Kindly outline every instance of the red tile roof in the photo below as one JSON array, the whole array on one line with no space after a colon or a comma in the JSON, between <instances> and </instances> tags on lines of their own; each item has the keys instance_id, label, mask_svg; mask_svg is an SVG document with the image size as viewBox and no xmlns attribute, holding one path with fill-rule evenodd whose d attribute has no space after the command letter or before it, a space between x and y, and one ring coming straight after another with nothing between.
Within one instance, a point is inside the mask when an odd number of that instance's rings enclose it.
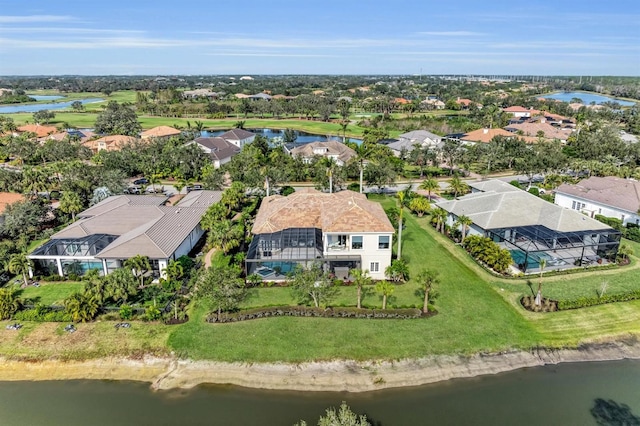
<instances>
[{"instance_id":1,"label":"red tile roof","mask_svg":"<svg viewBox=\"0 0 640 426\"><path fill-rule=\"evenodd\" d=\"M21 194L5 192L0 192L0 214L3 214L7 206L16 202L25 200L24 196Z\"/></svg>"}]
</instances>

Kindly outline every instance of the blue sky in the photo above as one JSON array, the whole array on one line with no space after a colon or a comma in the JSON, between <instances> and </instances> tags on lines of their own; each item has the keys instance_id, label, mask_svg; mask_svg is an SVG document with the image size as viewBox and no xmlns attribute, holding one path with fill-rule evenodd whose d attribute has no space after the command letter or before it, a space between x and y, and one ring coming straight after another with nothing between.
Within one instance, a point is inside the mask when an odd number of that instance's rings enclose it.
<instances>
[{"instance_id":1,"label":"blue sky","mask_svg":"<svg viewBox=\"0 0 640 426\"><path fill-rule=\"evenodd\" d=\"M129 0L93 1L81 0L1 0L0 5L0 75L84 74L89 75L118 74L443 74L640 75L640 0L601 1L597 0L514 1L492 0L321 0L201 0Z\"/></svg>"}]
</instances>

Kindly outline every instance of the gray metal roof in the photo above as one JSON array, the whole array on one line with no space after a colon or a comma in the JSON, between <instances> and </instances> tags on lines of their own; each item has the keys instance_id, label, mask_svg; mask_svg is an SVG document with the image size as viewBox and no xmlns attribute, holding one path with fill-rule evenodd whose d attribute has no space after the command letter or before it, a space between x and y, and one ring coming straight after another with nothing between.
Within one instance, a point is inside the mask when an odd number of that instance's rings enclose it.
<instances>
[{"instance_id":1,"label":"gray metal roof","mask_svg":"<svg viewBox=\"0 0 640 426\"><path fill-rule=\"evenodd\" d=\"M54 239L62 239L83 238L89 235L106 234L119 236L95 256L99 258L109 258L124 259L139 255L147 256L153 259L168 259L197 226L210 205L220 201L222 192L204 190L202 191L193 191L186 195L177 206L157 205L159 200L167 200L163 197L141 196L120 196L110 197L84 212L81 219L51 237Z\"/></svg>"},{"instance_id":2,"label":"gray metal roof","mask_svg":"<svg viewBox=\"0 0 640 426\"><path fill-rule=\"evenodd\" d=\"M612 229L606 225L578 212L555 205L525 191L512 187L516 190L507 190L500 192L492 191L475 193L464 196L456 200L444 201L436 205L457 216L467 216L479 227L486 230L510 227L518 227L536 225L542 225L550 229L562 232L567 232ZM499 188L508 189L501 184L493 183L488 183L484 186L490 186L494 185Z\"/></svg>"}]
</instances>

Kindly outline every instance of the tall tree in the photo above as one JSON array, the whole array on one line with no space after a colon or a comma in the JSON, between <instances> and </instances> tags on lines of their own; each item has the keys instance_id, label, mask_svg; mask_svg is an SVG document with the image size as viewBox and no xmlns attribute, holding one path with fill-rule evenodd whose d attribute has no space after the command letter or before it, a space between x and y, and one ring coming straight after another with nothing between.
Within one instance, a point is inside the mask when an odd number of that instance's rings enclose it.
<instances>
[{"instance_id":1,"label":"tall tree","mask_svg":"<svg viewBox=\"0 0 640 426\"><path fill-rule=\"evenodd\" d=\"M195 294L196 298L205 302L216 311L219 319L222 312L237 309L240 303L247 296L247 291L244 280L239 276L240 272L237 268L229 266L213 268L213 267L208 268L199 278L196 287Z\"/></svg>"},{"instance_id":2,"label":"tall tree","mask_svg":"<svg viewBox=\"0 0 640 426\"><path fill-rule=\"evenodd\" d=\"M98 115L94 126L97 133L116 135L138 136L141 130L141 126L137 118L135 111L131 108L129 104L120 104L115 101L110 101L105 109Z\"/></svg>"},{"instance_id":3,"label":"tall tree","mask_svg":"<svg viewBox=\"0 0 640 426\"><path fill-rule=\"evenodd\" d=\"M461 243L464 243L464 240L466 237L468 227L472 225L474 221L467 216L463 215L458 217L456 221L457 226L461 226Z\"/></svg>"},{"instance_id":4,"label":"tall tree","mask_svg":"<svg viewBox=\"0 0 640 426\"><path fill-rule=\"evenodd\" d=\"M439 183L436 179L432 178L427 178L420 184L419 189L420 189L428 191L428 197L431 202L432 199L432 194L437 194L440 192L440 188Z\"/></svg>"},{"instance_id":5,"label":"tall tree","mask_svg":"<svg viewBox=\"0 0 640 426\"><path fill-rule=\"evenodd\" d=\"M307 268L299 264L288 281L291 288L292 293L298 298L301 303L307 303L312 301L315 307L319 307L322 304L329 302L337 293L337 289L334 285L328 273L324 272L319 264L314 264Z\"/></svg>"},{"instance_id":6,"label":"tall tree","mask_svg":"<svg viewBox=\"0 0 640 426\"><path fill-rule=\"evenodd\" d=\"M541 257L539 260L539 277L538 288L535 300L535 304L540 307L542 300L542 276L547 263L546 259Z\"/></svg>"},{"instance_id":7,"label":"tall tree","mask_svg":"<svg viewBox=\"0 0 640 426\"><path fill-rule=\"evenodd\" d=\"M17 253L10 256L8 264L8 268L9 272L18 275L22 275L23 280L26 287L28 284L28 278L27 278L29 270L33 265L32 261L27 257L26 253Z\"/></svg>"},{"instance_id":8,"label":"tall tree","mask_svg":"<svg viewBox=\"0 0 640 426\"><path fill-rule=\"evenodd\" d=\"M400 203L398 218L398 234L397 255L397 259L401 259L402 241L403 218L404 208L404 200L406 195L406 191L399 191L397 195L398 199Z\"/></svg>"},{"instance_id":9,"label":"tall tree","mask_svg":"<svg viewBox=\"0 0 640 426\"><path fill-rule=\"evenodd\" d=\"M59 209L63 212L72 215L72 220L75 221L75 214L83 210L83 206L82 201L79 195L76 192L64 191L60 199Z\"/></svg>"}]
</instances>

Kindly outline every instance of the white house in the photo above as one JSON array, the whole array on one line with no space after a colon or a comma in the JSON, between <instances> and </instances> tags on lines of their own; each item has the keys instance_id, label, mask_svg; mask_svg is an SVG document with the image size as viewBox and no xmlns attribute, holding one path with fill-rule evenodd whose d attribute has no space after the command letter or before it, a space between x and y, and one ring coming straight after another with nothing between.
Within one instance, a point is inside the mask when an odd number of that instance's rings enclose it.
<instances>
[{"instance_id":1,"label":"white house","mask_svg":"<svg viewBox=\"0 0 640 426\"><path fill-rule=\"evenodd\" d=\"M103 276L121 267L125 260L138 255L147 256L151 262L153 275L157 277L162 276L169 262L189 253L195 246L204 233L200 225L200 221L210 205L221 200L221 191L193 191L185 196L176 206L166 206L167 198L143 195L125 195L111 196L77 215L76 221L52 236L50 240L27 256L34 261L35 273L47 275L56 274L62 276L74 273L80 275L91 269L97 269Z\"/></svg>"},{"instance_id":2,"label":"white house","mask_svg":"<svg viewBox=\"0 0 640 426\"><path fill-rule=\"evenodd\" d=\"M247 275L258 274L265 280L272 281L282 280L299 264L306 265L316 262L322 263L324 269L343 279L348 278L350 269L359 268L369 271L372 278L380 280L385 278L384 272L391 262L391 248L394 229L380 204L367 200L365 195L350 191L329 194L310 189L304 189L285 197L278 195L267 197L263 200L252 229L253 239L246 258Z\"/></svg>"},{"instance_id":3,"label":"white house","mask_svg":"<svg viewBox=\"0 0 640 426\"><path fill-rule=\"evenodd\" d=\"M441 146L442 141L442 137L426 130L416 130L399 135L397 140L388 144L387 145L398 158L404 152L410 152L417 147L425 147L436 148Z\"/></svg>"},{"instance_id":4,"label":"white house","mask_svg":"<svg viewBox=\"0 0 640 426\"><path fill-rule=\"evenodd\" d=\"M250 132L243 129L232 129L220 135L220 137L242 149L245 145L250 143L254 141L256 134Z\"/></svg>"},{"instance_id":5,"label":"white house","mask_svg":"<svg viewBox=\"0 0 640 426\"><path fill-rule=\"evenodd\" d=\"M564 184L557 188L555 198L555 203L563 207L582 212L591 217L598 215L620 219L624 225L631 224L640 224L640 182L633 180L614 177L590 177L574 185Z\"/></svg>"}]
</instances>

